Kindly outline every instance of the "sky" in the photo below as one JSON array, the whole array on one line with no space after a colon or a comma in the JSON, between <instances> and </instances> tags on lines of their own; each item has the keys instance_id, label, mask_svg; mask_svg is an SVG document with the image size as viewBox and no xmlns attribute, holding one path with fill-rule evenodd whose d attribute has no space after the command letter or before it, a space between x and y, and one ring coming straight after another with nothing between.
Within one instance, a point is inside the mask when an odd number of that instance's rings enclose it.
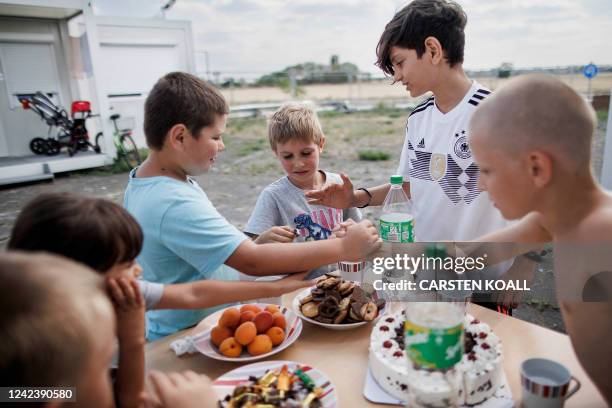
<instances>
[{"instance_id":1,"label":"sky","mask_svg":"<svg viewBox=\"0 0 612 408\"><path fill-rule=\"evenodd\" d=\"M409 1L401 0L178 0L165 15L167 19L192 21L197 70L203 74L207 55L210 71L221 71L223 76L247 77L258 76L303 62L329 63L330 56L336 54L342 62L355 62L361 71L378 75L382 72L374 65L376 45L386 23ZM612 64L612 0L458 0L468 15L464 68L469 69L485 69L497 67L503 62L511 62L518 68L579 65L591 62L604 65ZM131 17L162 17L158 9L168 0L93 0L95 14Z\"/></svg>"}]
</instances>

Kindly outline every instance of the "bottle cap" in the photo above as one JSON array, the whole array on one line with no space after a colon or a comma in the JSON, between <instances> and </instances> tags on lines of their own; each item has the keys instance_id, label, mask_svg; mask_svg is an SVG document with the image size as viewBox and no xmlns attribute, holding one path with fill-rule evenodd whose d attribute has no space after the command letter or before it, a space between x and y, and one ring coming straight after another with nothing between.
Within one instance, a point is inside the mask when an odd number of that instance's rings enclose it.
<instances>
[{"instance_id":1,"label":"bottle cap","mask_svg":"<svg viewBox=\"0 0 612 408\"><path fill-rule=\"evenodd\" d=\"M393 184L402 184L403 182L403 176L399 175L392 175L390 178L390 183Z\"/></svg>"}]
</instances>

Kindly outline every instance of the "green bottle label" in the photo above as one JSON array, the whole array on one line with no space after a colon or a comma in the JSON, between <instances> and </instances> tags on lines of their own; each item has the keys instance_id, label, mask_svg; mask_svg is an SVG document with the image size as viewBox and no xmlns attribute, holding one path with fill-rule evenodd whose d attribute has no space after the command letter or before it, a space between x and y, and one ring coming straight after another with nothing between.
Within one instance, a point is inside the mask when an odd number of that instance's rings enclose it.
<instances>
[{"instance_id":1,"label":"green bottle label","mask_svg":"<svg viewBox=\"0 0 612 408\"><path fill-rule=\"evenodd\" d=\"M410 359L419 366L430 369L443 369L451 367L460 361L464 352L464 331L462 323L450 328L442 329L435 329L414 324L407 320L404 325L406 352Z\"/></svg>"},{"instance_id":2,"label":"green bottle label","mask_svg":"<svg viewBox=\"0 0 612 408\"><path fill-rule=\"evenodd\" d=\"M414 242L414 235L413 228L414 230L413 220L402 222L392 222L380 220L380 234L383 241L388 242L405 243L409 243Z\"/></svg>"}]
</instances>

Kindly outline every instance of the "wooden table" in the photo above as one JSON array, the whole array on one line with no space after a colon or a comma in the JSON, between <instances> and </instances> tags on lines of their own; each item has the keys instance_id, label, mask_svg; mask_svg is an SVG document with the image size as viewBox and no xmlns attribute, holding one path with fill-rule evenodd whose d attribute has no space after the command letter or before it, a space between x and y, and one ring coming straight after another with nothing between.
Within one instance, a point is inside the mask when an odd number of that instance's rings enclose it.
<instances>
[{"instance_id":1,"label":"wooden table","mask_svg":"<svg viewBox=\"0 0 612 408\"><path fill-rule=\"evenodd\" d=\"M363 388L368 362L368 351L370 332L373 325L367 325L354 330L344 331L333 331L304 322L303 330L299 339L287 349L271 357L270 360L289 360L311 365L326 374L336 386L341 407L357 407L380 406L369 402L363 397ZM569 337L542 327L494 312L476 305L470 305L469 312L482 321L488 323L502 341L503 347L504 369L515 401L519 401L521 396L520 376L519 372L521 362L528 358L535 357L549 358L564 364L582 384L581 389L567 401L566 407L606 407L605 402L578 362L571 345ZM237 368L239 364L214 360L200 354L177 357L169 348L169 344L175 339L188 334L189 329L146 345L146 370L156 369L163 371L182 371L190 369L214 379L231 370ZM283 297L283 302L288 308L295 293Z\"/></svg>"}]
</instances>

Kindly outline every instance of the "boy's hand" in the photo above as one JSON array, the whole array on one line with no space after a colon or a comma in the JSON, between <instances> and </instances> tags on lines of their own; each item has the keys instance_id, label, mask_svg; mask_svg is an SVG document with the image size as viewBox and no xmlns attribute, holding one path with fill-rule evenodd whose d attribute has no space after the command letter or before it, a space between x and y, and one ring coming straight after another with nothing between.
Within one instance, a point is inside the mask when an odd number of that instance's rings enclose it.
<instances>
[{"instance_id":1,"label":"boy's hand","mask_svg":"<svg viewBox=\"0 0 612 408\"><path fill-rule=\"evenodd\" d=\"M274 243L272 242L281 243L289 243L293 241L295 237L294 231L291 227L287 226L273 226L258 236L258 238L253 241L257 244Z\"/></svg>"},{"instance_id":2,"label":"boy's hand","mask_svg":"<svg viewBox=\"0 0 612 408\"><path fill-rule=\"evenodd\" d=\"M197 374L192 371L187 371L183 373L162 373L158 371L153 371L149 376L159 402L159 407L180 408L208 408L217 407L218 398L212 387L212 383L207 376Z\"/></svg>"},{"instance_id":3,"label":"boy's hand","mask_svg":"<svg viewBox=\"0 0 612 408\"><path fill-rule=\"evenodd\" d=\"M322 205L335 208L346 209L353 206L354 196L353 184L347 175L342 172L340 175L344 184L330 184L319 190L311 190L306 192L305 195L309 204Z\"/></svg>"},{"instance_id":4,"label":"boy's hand","mask_svg":"<svg viewBox=\"0 0 612 408\"><path fill-rule=\"evenodd\" d=\"M120 347L128 347L132 345L141 345L144 343L145 325L145 306L143 298L138 285L134 278L121 277L117 278L106 278L107 287L114 305L117 318L117 336L119 341Z\"/></svg>"},{"instance_id":5,"label":"boy's hand","mask_svg":"<svg viewBox=\"0 0 612 408\"><path fill-rule=\"evenodd\" d=\"M342 238L346 235L346 231L349 226L357 224L354 220L349 218L338 225L334 228L332 236L334 238Z\"/></svg>"},{"instance_id":6,"label":"boy's hand","mask_svg":"<svg viewBox=\"0 0 612 408\"><path fill-rule=\"evenodd\" d=\"M354 224L346 226L346 233L343 238L341 238L344 249L344 254L346 254L346 260L351 261L357 261L362 260L370 253L378 249L382 243L379 239L379 236L376 228L369 220L365 220Z\"/></svg>"}]
</instances>

